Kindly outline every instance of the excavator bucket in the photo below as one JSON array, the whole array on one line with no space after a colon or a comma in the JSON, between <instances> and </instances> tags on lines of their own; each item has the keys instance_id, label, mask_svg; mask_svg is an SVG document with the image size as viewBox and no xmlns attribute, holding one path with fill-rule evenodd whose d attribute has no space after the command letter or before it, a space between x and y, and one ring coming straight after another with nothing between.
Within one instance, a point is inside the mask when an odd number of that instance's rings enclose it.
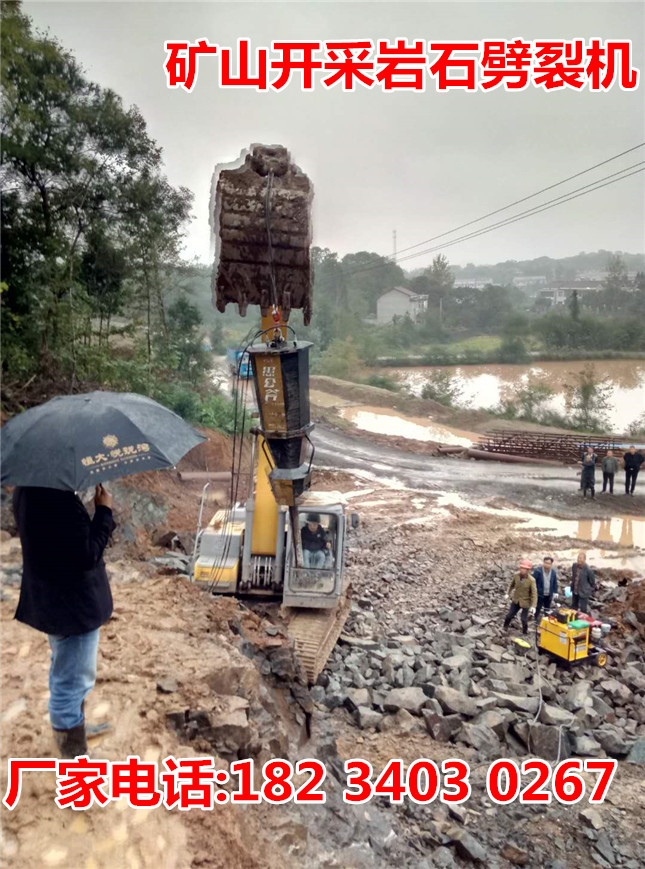
<instances>
[{"instance_id":1,"label":"excavator bucket","mask_svg":"<svg viewBox=\"0 0 645 869\"><path fill-rule=\"evenodd\" d=\"M291 161L289 152L283 146L254 144L238 168L220 170L216 181L213 212L213 225L216 255L213 276L213 298L217 309L223 313L229 301L238 303L240 315L244 316L248 305L259 305L265 317L272 307L281 308L283 321L287 322L291 309L302 309L305 325L310 322L312 272L310 255L313 188L307 176Z\"/></svg>"}]
</instances>

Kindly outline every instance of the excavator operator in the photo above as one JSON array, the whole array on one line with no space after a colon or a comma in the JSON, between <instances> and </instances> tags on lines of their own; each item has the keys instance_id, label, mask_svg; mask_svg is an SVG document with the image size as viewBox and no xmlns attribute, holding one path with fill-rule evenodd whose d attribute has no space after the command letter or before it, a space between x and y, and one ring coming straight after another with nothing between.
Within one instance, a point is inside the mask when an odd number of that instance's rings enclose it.
<instances>
[{"instance_id":1,"label":"excavator operator","mask_svg":"<svg viewBox=\"0 0 645 869\"><path fill-rule=\"evenodd\" d=\"M307 568L325 568L326 556L327 551L331 549L331 542L327 533L320 523L322 517L317 513L309 513L306 518L306 522L301 531L304 565Z\"/></svg>"}]
</instances>

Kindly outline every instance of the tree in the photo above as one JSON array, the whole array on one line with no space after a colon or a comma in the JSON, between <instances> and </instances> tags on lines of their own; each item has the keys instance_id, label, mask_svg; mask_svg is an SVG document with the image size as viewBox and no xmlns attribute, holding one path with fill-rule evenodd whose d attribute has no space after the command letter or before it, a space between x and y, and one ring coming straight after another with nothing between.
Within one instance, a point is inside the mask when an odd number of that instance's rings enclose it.
<instances>
[{"instance_id":1,"label":"tree","mask_svg":"<svg viewBox=\"0 0 645 869\"><path fill-rule=\"evenodd\" d=\"M554 395L553 389L546 383L535 378L525 384L519 384L505 395L497 409L497 413L508 419L520 419L528 421L543 422L545 413L544 406Z\"/></svg>"},{"instance_id":2,"label":"tree","mask_svg":"<svg viewBox=\"0 0 645 869\"><path fill-rule=\"evenodd\" d=\"M361 315L376 313L378 298L386 291L396 286L405 286L406 282L404 271L390 259L372 252L360 251L343 257L341 264L343 295L333 301L344 309L348 308L352 311Z\"/></svg>"},{"instance_id":3,"label":"tree","mask_svg":"<svg viewBox=\"0 0 645 869\"><path fill-rule=\"evenodd\" d=\"M610 255L607 264L607 272L603 285L605 289L610 292L620 292L628 283L628 277L626 268L623 260L619 253Z\"/></svg>"},{"instance_id":4,"label":"tree","mask_svg":"<svg viewBox=\"0 0 645 869\"><path fill-rule=\"evenodd\" d=\"M19 381L29 376L60 379L67 379L71 389L80 379L96 380L104 366L96 367L97 351L93 346L94 322L98 319L99 348L105 364L115 368L108 349L110 320L115 313L139 314L142 294L146 323L148 382L152 380L152 348L157 332L164 332L164 293L168 286L168 265L177 255L184 225L190 213L191 193L172 188L162 174L160 147L148 136L145 122L136 108L125 109L118 95L87 80L79 64L55 39L36 33L16 2L3 3L1 86L4 104L1 169L5 195L1 204L4 229L2 268L7 290L2 294L3 371Z\"/></svg>"},{"instance_id":5,"label":"tree","mask_svg":"<svg viewBox=\"0 0 645 869\"><path fill-rule=\"evenodd\" d=\"M443 254L438 254L433 259L431 267L425 272L428 284L429 308L433 307L441 309L444 301L454 286L454 276L450 267L448 259Z\"/></svg>"},{"instance_id":6,"label":"tree","mask_svg":"<svg viewBox=\"0 0 645 869\"><path fill-rule=\"evenodd\" d=\"M573 321L578 321L580 317L580 305L578 292L574 289L569 302L569 309L571 317Z\"/></svg>"},{"instance_id":7,"label":"tree","mask_svg":"<svg viewBox=\"0 0 645 869\"><path fill-rule=\"evenodd\" d=\"M179 299L170 306L167 313L167 342L159 352L160 357L171 362L172 370L178 373L181 378L197 386L208 365L210 357L202 346L200 330L202 319L197 308L184 297Z\"/></svg>"},{"instance_id":8,"label":"tree","mask_svg":"<svg viewBox=\"0 0 645 869\"><path fill-rule=\"evenodd\" d=\"M587 363L583 369L572 375L573 379L565 385L565 389L567 410L571 416L571 422L578 428L588 431L599 431L608 425L608 413L612 406L612 400L613 388L611 384L598 377L593 364Z\"/></svg>"},{"instance_id":9,"label":"tree","mask_svg":"<svg viewBox=\"0 0 645 869\"><path fill-rule=\"evenodd\" d=\"M427 399L431 399L447 406L453 406L459 403L463 395L463 387L461 379L457 376L453 376L448 371L438 370L432 372L425 381L422 391L422 398Z\"/></svg>"},{"instance_id":10,"label":"tree","mask_svg":"<svg viewBox=\"0 0 645 869\"><path fill-rule=\"evenodd\" d=\"M315 373L340 379L355 380L362 366L352 337L342 340L337 339L330 344L326 351L322 353L314 367Z\"/></svg>"}]
</instances>

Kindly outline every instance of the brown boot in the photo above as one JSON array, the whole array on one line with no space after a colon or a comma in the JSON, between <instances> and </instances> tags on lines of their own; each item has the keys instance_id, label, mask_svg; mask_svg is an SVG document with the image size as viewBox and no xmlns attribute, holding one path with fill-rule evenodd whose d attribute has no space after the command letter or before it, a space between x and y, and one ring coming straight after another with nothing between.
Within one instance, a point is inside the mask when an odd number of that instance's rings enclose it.
<instances>
[{"instance_id":1,"label":"brown boot","mask_svg":"<svg viewBox=\"0 0 645 869\"><path fill-rule=\"evenodd\" d=\"M59 750L60 758L74 758L88 753L85 729L85 725L81 724L69 730L54 730L54 736Z\"/></svg>"}]
</instances>

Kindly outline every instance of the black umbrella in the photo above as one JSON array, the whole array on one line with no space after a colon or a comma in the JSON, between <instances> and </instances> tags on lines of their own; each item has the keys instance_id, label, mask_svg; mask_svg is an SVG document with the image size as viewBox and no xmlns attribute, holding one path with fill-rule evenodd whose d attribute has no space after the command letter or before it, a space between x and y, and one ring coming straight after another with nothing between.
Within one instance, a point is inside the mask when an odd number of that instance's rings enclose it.
<instances>
[{"instance_id":1,"label":"black umbrella","mask_svg":"<svg viewBox=\"0 0 645 869\"><path fill-rule=\"evenodd\" d=\"M150 398L134 393L95 392L58 397L13 417L2 429L1 485L34 486L80 491L99 482L145 471L172 467L190 450L205 439L177 415Z\"/></svg>"}]
</instances>

